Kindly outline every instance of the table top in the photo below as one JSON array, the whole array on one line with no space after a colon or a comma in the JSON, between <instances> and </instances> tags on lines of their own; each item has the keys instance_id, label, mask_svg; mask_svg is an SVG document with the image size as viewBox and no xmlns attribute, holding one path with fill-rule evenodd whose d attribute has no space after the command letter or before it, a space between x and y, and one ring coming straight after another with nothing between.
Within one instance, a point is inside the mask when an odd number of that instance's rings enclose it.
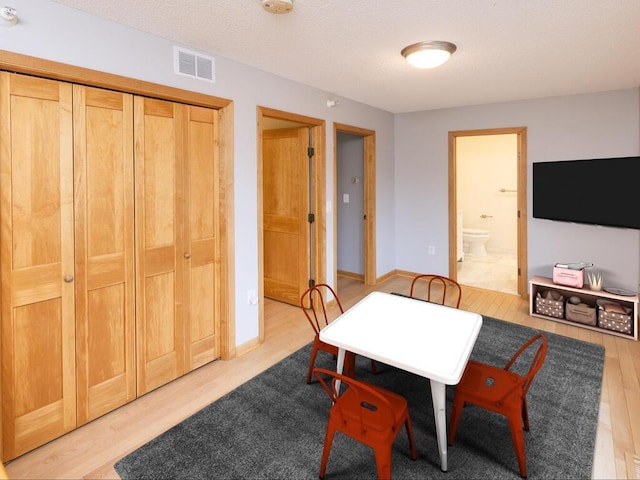
<instances>
[{"instance_id":1,"label":"table top","mask_svg":"<svg viewBox=\"0 0 640 480\"><path fill-rule=\"evenodd\" d=\"M361 355L449 385L457 384L461 377L482 325L482 318L479 314L401 296L380 292L372 292L320 331L320 337L322 341Z\"/></svg>"}]
</instances>

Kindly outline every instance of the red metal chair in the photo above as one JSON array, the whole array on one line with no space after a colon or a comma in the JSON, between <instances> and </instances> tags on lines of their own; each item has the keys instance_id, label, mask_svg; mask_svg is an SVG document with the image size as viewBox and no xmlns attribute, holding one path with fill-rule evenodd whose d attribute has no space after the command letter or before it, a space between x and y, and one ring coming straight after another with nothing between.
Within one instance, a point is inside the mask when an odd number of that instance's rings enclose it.
<instances>
[{"instance_id":1,"label":"red metal chair","mask_svg":"<svg viewBox=\"0 0 640 480\"><path fill-rule=\"evenodd\" d=\"M454 280L440 275L430 274L422 274L415 277L412 282L409 296L413 298L421 298L418 296L419 284L426 283L426 301L434 303L438 303L442 305L446 304L453 307L458 308L461 302L462 290L460 285ZM449 297L447 297L447 288L449 288ZM432 300L432 293L434 297Z\"/></svg>"},{"instance_id":2,"label":"red metal chair","mask_svg":"<svg viewBox=\"0 0 640 480\"><path fill-rule=\"evenodd\" d=\"M392 446L400 430L405 426L409 442L411 459L416 461L417 455L407 402L405 398L391 391L324 369L316 368L314 373L331 399L332 405L329 414L319 476L321 479L325 479L326 469L334 435L338 431L374 449L378 478L390 480L392 471Z\"/></svg>"},{"instance_id":3,"label":"red metal chair","mask_svg":"<svg viewBox=\"0 0 640 480\"><path fill-rule=\"evenodd\" d=\"M452 447L462 411L466 403L473 404L506 416L510 425L511 435L519 465L521 477L527 478L524 438L523 429L529 431L529 421L526 395L536 374L541 367L545 359L547 351L547 340L545 334L537 334L525 343L513 356L504 368L497 367L470 360L460 382L456 387L452 409L448 439L448 444ZM520 375L510 370L522 353L531 347L533 349L537 344L537 349L533 352L531 363L526 374Z\"/></svg>"},{"instance_id":4,"label":"red metal chair","mask_svg":"<svg viewBox=\"0 0 640 480\"><path fill-rule=\"evenodd\" d=\"M344 313L341 303L335 291L328 284L317 284L306 291L301 298L300 305L315 333L307 377L307 384L311 383L312 370L314 366L318 351L323 350L335 356L338 354L338 348L334 346L321 341L319 337L320 330L329 324L328 303L325 293L330 293L336 301L340 313ZM345 356L344 371L347 376L354 377L355 373L355 354L347 352ZM371 362L372 373L377 373L377 366L373 359Z\"/></svg>"}]
</instances>

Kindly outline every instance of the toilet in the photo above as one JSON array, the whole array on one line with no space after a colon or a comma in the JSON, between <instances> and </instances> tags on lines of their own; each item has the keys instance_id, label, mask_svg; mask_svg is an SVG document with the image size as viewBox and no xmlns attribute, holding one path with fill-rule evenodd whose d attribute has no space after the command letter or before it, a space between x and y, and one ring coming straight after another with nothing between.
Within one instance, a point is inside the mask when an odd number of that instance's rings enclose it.
<instances>
[{"instance_id":1,"label":"toilet","mask_svg":"<svg viewBox=\"0 0 640 480\"><path fill-rule=\"evenodd\" d=\"M463 228L463 246L464 252L474 256L478 256L479 257L488 255L485 246L490 237L489 231L480 229L467 228Z\"/></svg>"}]
</instances>

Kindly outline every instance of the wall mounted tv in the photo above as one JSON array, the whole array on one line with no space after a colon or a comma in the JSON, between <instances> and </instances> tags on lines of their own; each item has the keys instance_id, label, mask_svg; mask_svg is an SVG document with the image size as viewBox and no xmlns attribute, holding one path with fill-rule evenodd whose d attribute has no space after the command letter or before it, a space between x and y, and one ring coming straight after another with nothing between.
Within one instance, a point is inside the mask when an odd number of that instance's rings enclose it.
<instances>
[{"instance_id":1,"label":"wall mounted tv","mask_svg":"<svg viewBox=\"0 0 640 480\"><path fill-rule=\"evenodd\" d=\"M612 158L573 160L533 163L533 217L537 218L588 224L640 229L640 157Z\"/></svg>"}]
</instances>

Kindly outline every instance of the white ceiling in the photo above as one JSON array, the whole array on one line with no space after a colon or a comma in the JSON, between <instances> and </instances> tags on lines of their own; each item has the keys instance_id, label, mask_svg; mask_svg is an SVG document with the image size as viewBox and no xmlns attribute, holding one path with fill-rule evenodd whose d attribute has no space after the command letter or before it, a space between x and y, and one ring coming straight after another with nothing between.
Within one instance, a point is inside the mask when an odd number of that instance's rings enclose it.
<instances>
[{"instance_id":1,"label":"white ceiling","mask_svg":"<svg viewBox=\"0 0 640 480\"><path fill-rule=\"evenodd\" d=\"M331 95L345 97L395 113L640 87L640 0L295 0L292 12L279 16L262 9L262 0L54 0L59 3L162 37L205 54L225 57L321 89ZM400 54L402 48L413 42L443 40L456 44L458 49L447 64L432 70L418 70L408 65Z\"/></svg>"}]
</instances>

